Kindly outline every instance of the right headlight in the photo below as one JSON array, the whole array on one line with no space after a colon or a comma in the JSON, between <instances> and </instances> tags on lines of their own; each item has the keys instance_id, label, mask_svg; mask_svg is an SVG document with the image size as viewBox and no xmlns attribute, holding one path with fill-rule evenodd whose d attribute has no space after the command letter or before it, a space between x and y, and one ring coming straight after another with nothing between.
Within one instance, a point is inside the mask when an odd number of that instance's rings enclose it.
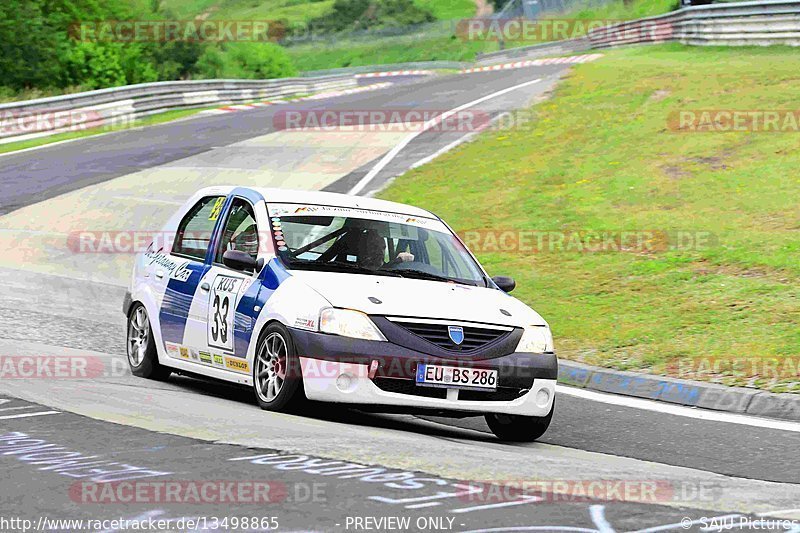
<instances>
[{"instance_id":1,"label":"right headlight","mask_svg":"<svg viewBox=\"0 0 800 533\"><path fill-rule=\"evenodd\" d=\"M529 353L542 353L554 350L552 335L549 326L526 326L522 336L515 351Z\"/></svg>"},{"instance_id":2,"label":"right headlight","mask_svg":"<svg viewBox=\"0 0 800 533\"><path fill-rule=\"evenodd\" d=\"M326 308L321 311L320 322L320 331L326 333L348 337L368 340L383 341L387 340L367 315L361 312L347 309L331 308Z\"/></svg>"}]
</instances>

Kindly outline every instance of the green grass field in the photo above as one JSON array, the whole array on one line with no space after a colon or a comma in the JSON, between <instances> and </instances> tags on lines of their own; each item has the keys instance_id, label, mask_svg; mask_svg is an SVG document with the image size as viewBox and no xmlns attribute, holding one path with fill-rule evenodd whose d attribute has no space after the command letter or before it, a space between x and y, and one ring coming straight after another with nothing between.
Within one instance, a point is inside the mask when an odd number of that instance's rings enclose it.
<instances>
[{"instance_id":1,"label":"green grass field","mask_svg":"<svg viewBox=\"0 0 800 533\"><path fill-rule=\"evenodd\" d=\"M558 16L558 18L572 18L584 20L628 20L658 15L663 14L676 9L679 7L677 0L639 0L632 2L625 2L616 0L603 5L579 8Z\"/></svg>"},{"instance_id":2,"label":"green grass field","mask_svg":"<svg viewBox=\"0 0 800 533\"><path fill-rule=\"evenodd\" d=\"M331 68L407 62L440 60L457 61L472 61L477 53L497 50L497 42L466 42L456 36L441 36L421 39L413 36L405 36L380 39L375 41L366 41L337 42L330 44L300 45L287 48L293 63L299 71L318 70Z\"/></svg>"},{"instance_id":3,"label":"green grass field","mask_svg":"<svg viewBox=\"0 0 800 533\"><path fill-rule=\"evenodd\" d=\"M421 7L428 8L438 20L450 20L471 17L475 15L476 7L474 0L416 0L415 3Z\"/></svg>"},{"instance_id":4,"label":"green grass field","mask_svg":"<svg viewBox=\"0 0 800 533\"><path fill-rule=\"evenodd\" d=\"M335 0L162 0L162 6L168 8L179 17L192 18L205 13L211 19L240 20L272 20L285 19L291 22L305 22L313 18L322 16L331 9ZM443 20L472 16L475 11L474 0L416 0L417 5L430 9L437 18Z\"/></svg>"},{"instance_id":5,"label":"green grass field","mask_svg":"<svg viewBox=\"0 0 800 533\"><path fill-rule=\"evenodd\" d=\"M367 42L343 40L332 43L294 46L287 49L298 70L320 70L328 68L434 60L473 61L477 54L499 50L499 44L494 39L466 41L449 33L438 35L378 38ZM543 18L593 20L626 20L662 14L677 8L677 0L637 0L626 5L623 1L616 1L600 6L581 8L565 13L547 15ZM433 10L442 21L471 17L474 12L474 3L464 0L463 6L454 2L441 4L430 0L417 0L421 5L425 4L432 9L437 4L439 11ZM534 45L549 39L545 38L537 41L518 40L507 41L504 47L511 48ZM570 25L569 37L577 37L584 34L581 24Z\"/></svg>"},{"instance_id":6,"label":"green grass field","mask_svg":"<svg viewBox=\"0 0 800 533\"><path fill-rule=\"evenodd\" d=\"M454 60L472 60L478 52L498 49L495 43L466 43L439 33L421 39L417 36L393 37L356 41L344 39L331 42L292 46L287 49L298 70L315 70L351 66L439 59ZM163 0L162 6L171 10L179 18L192 18L202 14L212 19L241 20L274 20L285 19L292 23L303 23L322 16L331 10L334 0ZM418 5L429 9L439 21L450 21L473 16L476 9L475 0L415 0Z\"/></svg>"},{"instance_id":7,"label":"green grass field","mask_svg":"<svg viewBox=\"0 0 800 533\"><path fill-rule=\"evenodd\" d=\"M491 275L510 274L519 282L515 295L534 307L551 323L560 357L621 369L631 369L785 391L800 391L797 363L800 358L800 176L799 132L679 133L668 128L669 113L682 110L724 109L747 110L794 109L800 96L800 56L791 48L687 48L677 44L612 50L601 60L576 67L550 100L533 108L537 118L529 128L488 133L397 180L382 197L434 209L460 232L477 229L567 232L640 231L706 233L711 237L701 246L648 250L589 252L562 249L528 252L477 251ZM698 358L730 359L743 357L782 361L786 366L757 378L745 372L677 372L675 365L703 366Z\"/></svg>"}]
</instances>

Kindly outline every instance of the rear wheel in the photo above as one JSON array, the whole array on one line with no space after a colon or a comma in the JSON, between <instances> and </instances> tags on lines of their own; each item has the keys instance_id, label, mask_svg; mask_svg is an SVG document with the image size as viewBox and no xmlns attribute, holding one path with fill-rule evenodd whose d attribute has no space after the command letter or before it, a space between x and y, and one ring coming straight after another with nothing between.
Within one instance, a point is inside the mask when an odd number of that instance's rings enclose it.
<instances>
[{"instance_id":1,"label":"rear wheel","mask_svg":"<svg viewBox=\"0 0 800 533\"><path fill-rule=\"evenodd\" d=\"M547 430L550 424L553 414L555 406L555 400L549 414L542 417L533 417L493 413L485 415L486 422L494 434L502 441L515 442L533 442L542 436Z\"/></svg>"},{"instance_id":2,"label":"rear wheel","mask_svg":"<svg viewBox=\"0 0 800 533\"><path fill-rule=\"evenodd\" d=\"M263 409L273 411L288 411L299 407L305 398L303 389L299 358L296 353L291 337L285 327L277 323L273 323L268 326L262 335L256 350L253 368L253 380L254 390L259 406Z\"/></svg>"},{"instance_id":3,"label":"rear wheel","mask_svg":"<svg viewBox=\"0 0 800 533\"><path fill-rule=\"evenodd\" d=\"M130 313L128 319L127 357L132 374L139 377L161 380L167 379L171 373L169 369L159 364L153 334L148 315L144 306L136 303Z\"/></svg>"}]
</instances>

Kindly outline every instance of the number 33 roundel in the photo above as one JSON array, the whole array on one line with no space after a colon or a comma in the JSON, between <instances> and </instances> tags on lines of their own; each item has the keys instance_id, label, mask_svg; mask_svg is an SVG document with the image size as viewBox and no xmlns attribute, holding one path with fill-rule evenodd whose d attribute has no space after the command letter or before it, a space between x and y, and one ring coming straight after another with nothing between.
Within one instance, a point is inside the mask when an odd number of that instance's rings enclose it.
<instances>
[{"instance_id":1,"label":"number 33 roundel","mask_svg":"<svg viewBox=\"0 0 800 533\"><path fill-rule=\"evenodd\" d=\"M209 330L208 341L209 345L229 351L233 351L233 336L234 318L237 299L242 283L242 278L218 275L213 283L210 298L208 324Z\"/></svg>"}]
</instances>

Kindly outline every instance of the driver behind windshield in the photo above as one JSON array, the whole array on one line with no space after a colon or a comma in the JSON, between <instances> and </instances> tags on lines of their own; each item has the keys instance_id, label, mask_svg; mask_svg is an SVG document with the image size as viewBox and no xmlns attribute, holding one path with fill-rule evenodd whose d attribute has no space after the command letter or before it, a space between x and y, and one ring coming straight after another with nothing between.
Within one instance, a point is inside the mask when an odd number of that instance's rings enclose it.
<instances>
[{"instance_id":1,"label":"driver behind windshield","mask_svg":"<svg viewBox=\"0 0 800 533\"><path fill-rule=\"evenodd\" d=\"M414 255L408 252L400 252L392 259L387 263L383 262L386 255L386 240L381 236L377 230L371 229L367 229L360 233L356 229L357 241L357 252L356 254L358 266L372 270L376 270L386 266L391 266L403 262L413 261Z\"/></svg>"}]
</instances>

